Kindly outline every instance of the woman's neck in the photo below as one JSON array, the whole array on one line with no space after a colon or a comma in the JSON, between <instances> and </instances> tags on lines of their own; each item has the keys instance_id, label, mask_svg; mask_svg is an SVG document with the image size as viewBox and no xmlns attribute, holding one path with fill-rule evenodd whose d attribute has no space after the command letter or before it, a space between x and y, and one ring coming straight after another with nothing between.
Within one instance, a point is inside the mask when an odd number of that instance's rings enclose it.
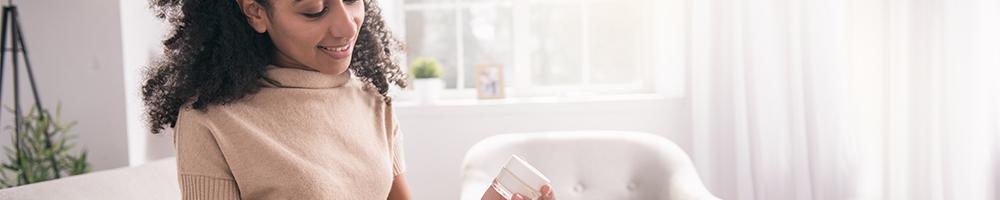
<instances>
[{"instance_id":1,"label":"woman's neck","mask_svg":"<svg viewBox=\"0 0 1000 200\"><path fill-rule=\"evenodd\" d=\"M289 57L283 53L279 51L276 51L274 57L274 62L271 64L275 66L275 67L284 68L290 68L306 70L311 71L317 71L318 73L318 70L312 68L304 65L300 63L294 61Z\"/></svg>"}]
</instances>

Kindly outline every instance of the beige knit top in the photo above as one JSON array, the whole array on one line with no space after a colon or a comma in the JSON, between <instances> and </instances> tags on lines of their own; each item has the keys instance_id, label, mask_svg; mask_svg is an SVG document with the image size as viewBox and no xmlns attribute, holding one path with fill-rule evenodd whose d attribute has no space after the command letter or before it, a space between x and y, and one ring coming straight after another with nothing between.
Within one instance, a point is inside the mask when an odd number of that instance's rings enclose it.
<instances>
[{"instance_id":1,"label":"beige knit top","mask_svg":"<svg viewBox=\"0 0 1000 200\"><path fill-rule=\"evenodd\" d=\"M205 113L186 106L180 111L175 130L175 145L180 186L184 199L387 199L394 177L404 172L401 137L391 107L386 105L376 91L367 88L349 72L333 75L297 69L268 67L267 76L280 84L276 85L261 81L266 86L257 93L235 103L210 106Z\"/></svg>"}]
</instances>

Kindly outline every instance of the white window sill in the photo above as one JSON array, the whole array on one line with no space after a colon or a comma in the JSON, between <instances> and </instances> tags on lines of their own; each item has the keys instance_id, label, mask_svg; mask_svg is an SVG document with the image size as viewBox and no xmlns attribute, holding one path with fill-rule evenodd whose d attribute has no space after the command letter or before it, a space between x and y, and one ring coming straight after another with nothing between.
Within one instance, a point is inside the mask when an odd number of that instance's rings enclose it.
<instances>
[{"instance_id":1,"label":"white window sill","mask_svg":"<svg viewBox=\"0 0 1000 200\"><path fill-rule=\"evenodd\" d=\"M661 102L673 100L681 100L682 96L673 96L657 94L632 94L628 95L608 95L575 97L520 97L497 99L442 99L432 104L427 104L414 100L398 100L393 104L397 108L409 110L415 109L417 110L443 108L448 109L478 107L500 107L523 106L538 106L592 104L611 103L634 102Z\"/></svg>"},{"instance_id":2,"label":"white window sill","mask_svg":"<svg viewBox=\"0 0 1000 200\"><path fill-rule=\"evenodd\" d=\"M671 96L656 94L638 94L636 95L608 95L589 97L554 97L550 98L536 97L511 98L491 100L465 99L441 100L434 104L423 104L412 101L400 101L394 102L396 113L400 118L414 119L414 117L427 119L450 118L480 118L486 116L505 116L510 117L568 115L621 114L629 114L649 112L658 112L681 109L685 100L682 96Z\"/></svg>"}]
</instances>

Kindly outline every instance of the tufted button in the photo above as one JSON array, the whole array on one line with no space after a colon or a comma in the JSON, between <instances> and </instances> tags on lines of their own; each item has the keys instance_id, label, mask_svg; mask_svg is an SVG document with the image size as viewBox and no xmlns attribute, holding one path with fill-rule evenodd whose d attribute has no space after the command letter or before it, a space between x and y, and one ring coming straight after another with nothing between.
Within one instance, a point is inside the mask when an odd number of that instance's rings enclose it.
<instances>
[{"instance_id":1,"label":"tufted button","mask_svg":"<svg viewBox=\"0 0 1000 200\"><path fill-rule=\"evenodd\" d=\"M629 190L627 191L634 191L637 187L637 183L633 181L631 181L627 184L626 188Z\"/></svg>"},{"instance_id":2,"label":"tufted button","mask_svg":"<svg viewBox=\"0 0 1000 200\"><path fill-rule=\"evenodd\" d=\"M573 188L573 191L579 193L583 192L584 188L585 189L583 184L581 183L576 184Z\"/></svg>"}]
</instances>

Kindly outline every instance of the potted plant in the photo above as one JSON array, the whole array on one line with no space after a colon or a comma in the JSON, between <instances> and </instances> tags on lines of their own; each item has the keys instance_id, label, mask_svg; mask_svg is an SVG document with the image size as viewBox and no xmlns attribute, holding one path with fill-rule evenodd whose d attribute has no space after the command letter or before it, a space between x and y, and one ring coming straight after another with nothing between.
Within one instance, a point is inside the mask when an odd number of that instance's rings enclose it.
<instances>
[{"instance_id":1,"label":"potted plant","mask_svg":"<svg viewBox=\"0 0 1000 200\"><path fill-rule=\"evenodd\" d=\"M443 74L443 70L439 63L436 59L427 57L420 57L414 60L413 60L410 66L410 74L412 74L415 79L414 84L415 89L422 103L429 104L433 104L437 102L444 87L444 82L441 78Z\"/></svg>"},{"instance_id":2,"label":"potted plant","mask_svg":"<svg viewBox=\"0 0 1000 200\"><path fill-rule=\"evenodd\" d=\"M12 140L12 145L3 147L6 151L7 161L0 165L0 188L12 187L45 181L85 173L91 170L90 164L86 161L87 155L85 150L81 150L78 154L71 152L75 145L70 141L75 137L68 132L77 122L64 123L60 121L60 107L58 107L54 116L47 110L40 110L33 106L24 116L21 125L21 148L19 152L14 146L18 142ZM7 129L16 132L12 126ZM8 109L12 114L14 109ZM53 163L58 165L53 167Z\"/></svg>"}]
</instances>

